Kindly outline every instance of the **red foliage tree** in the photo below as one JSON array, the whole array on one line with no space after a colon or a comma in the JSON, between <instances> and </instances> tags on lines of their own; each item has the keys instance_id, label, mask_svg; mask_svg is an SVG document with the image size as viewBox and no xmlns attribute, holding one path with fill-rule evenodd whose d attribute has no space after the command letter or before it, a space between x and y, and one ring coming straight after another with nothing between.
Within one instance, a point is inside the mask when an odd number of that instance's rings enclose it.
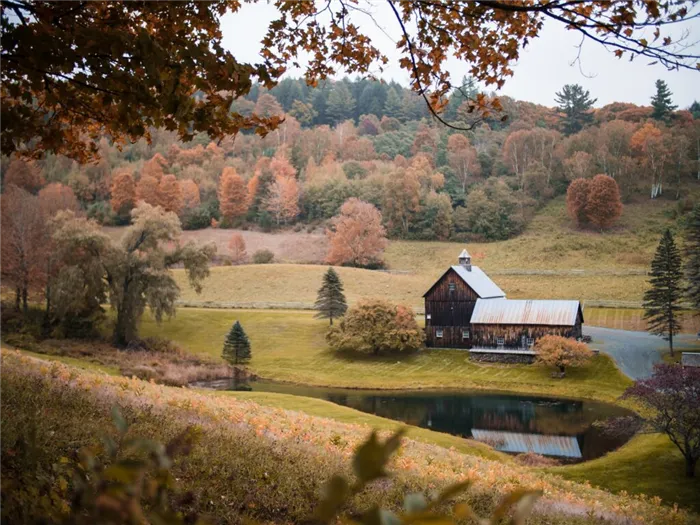
<instances>
[{"instance_id":1,"label":"red foliage tree","mask_svg":"<svg viewBox=\"0 0 700 525\"><path fill-rule=\"evenodd\" d=\"M121 217L128 217L129 213L136 203L136 186L131 171L127 169L119 169L113 175L113 180L111 188L111 198L110 202L113 211Z\"/></svg>"},{"instance_id":2,"label":"red foliage tree","mask_svg":"<svg viewBox=\"0 0 700 525\"><path fill-rule=\"evenodd\" d=\"M584 226L588 221L586 207L587 207L588 191L590 183L590 179L577 178L571 182L567 190L566 204L568 213L578 226Z\"/></svg>"},{"instance_id":3,"label":"red foliage tree","mask_svg":"<svg viewBox=\"0 0 700 525\"><path fill-rule=\"evenodd\" d=\"M655 366L653 375L649 378L636 381L634 385L628 388L623 397L632 398L646 406L651 414L647 421L658 431L666 433L674 445L678 448L685 459L686 477L694 477L696 464L700 458L700 369L675 365L660 364Z\"/></svg>"},{"instance_id":4,"label":"red foliage tree","mask_svg":"<svg viewBox=\"0 0 700 525\"><path fill-rule=\"evenodd\" d=\"M381 262L384 249L387 243L385 230L383 226L381 213L371 204L352 197L344 203L340 210L340 214L331 220L332 227L327 231L329 242L329 249L326 260L330 264L336 265L349 264L356 266L365 266Z\"/></svg>"},{"instance_id":5,"label":"red foliage tree","mask_svg":"<svg viewBox=\"0 0 700 525\"><path fill-rule=\"evenodd\" d=\"M248 199L248 191L245 183L233 167L225 167L220 178L218 193L221 214L223 218L230 222L242 216L247 212L249 204Z\"/></svg>"},{"instance_id":6,"label":"red foliage tree","mask_svg":"<svg viewBox=\"0 0 700 525\"><path fill-rule=\"evenodd\" d=\"M26 314L28 310L28 292L43 285L45 276L44 255L46 232L46 224L40 207L38 198L21 188L12 185L5 190L0 199L1 219L0 249L2 280L4 285L14 287L17 310L22 306Z\"/></svg>"},{"instance_id":7,"label":"red foliage tree","mask_svg":"<svg viewBox=\"0 0 700 525\"><path fill-rule=\"evenodd\" d=\"M621 215L623 208L617 183L613 178L603 174L599 174L593 178L588 186L588 193L585 210L588 221L600 229L607 229L614 225Z\"/></svg>"},{"instance_id":8,"label":"red foliage tree","mask_svg":"<svg viewBox=\"0 0 700 525\"><path fill-rule=\"evenodd\" d=\"M43 186L45 182L37 165L32 161L14 158L11 162L5 175L4 182L5 186L14 185L31 193L36 193Z\"/></svg>"},{"instance_id":9,"label":"red foliage tree","mask_svg":"<svg viewBox=\"0 0 700 525\"><path fill-rule=\"evenodd\" d=\"M60 183L52 183L40 190L38 196L40 208L46 219L53 217L58 212L64 210L69 210L76 213L80 211L80 205L72 189Z\"/></svg>"},{"instance_id":10,"label":"red foliage tree","mask_svg":"<svg viewBox=\"0 0 700 525\"><path fill-rule=\"evenodd\" d=\"M228 247L231 259L234 264L241 264L245 262L247 258L246 247L245 241L240 233L234 233L229 240Z\"/></svg>"}]
</instances>

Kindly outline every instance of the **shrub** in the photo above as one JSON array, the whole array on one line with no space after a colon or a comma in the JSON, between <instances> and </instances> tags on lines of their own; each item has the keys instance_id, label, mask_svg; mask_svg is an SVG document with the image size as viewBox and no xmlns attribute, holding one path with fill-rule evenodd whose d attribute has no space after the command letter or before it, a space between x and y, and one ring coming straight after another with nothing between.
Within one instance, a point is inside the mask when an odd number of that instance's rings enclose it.
<instances>
[{"instance_id":1,"label":"shrub","mask_svg":"<svg viewBox=\"0 0 700 525\"><path fill-rule=\"evenodd\" d=\"M268 264L273 262L274 258L274 253L267 249L263 249L255 252L252 259L254 264Z\"/></svg>"},{"instance_id":2,"label":"shrub","mask_svg":"<svg viewBox=\"0 0 700 525\"><path fill-rule=\"evenodd\" d=\"M200 205L191 209L186 209L181 215L181 222L183 230L195 230L207 228L211 225L212 217L210 207L206 205Z\"/></svg>"},{"instance_id":3,"label":"shrub","mask_svg":"<svg viewBox=\"0 0 700 525\"><path fill-rule=\"evenodd\" d=\"M548 335L539 339L535 345L535 349L537 353L536 361L541 364L556 367L559 372L559 377L564 377L566 366L583 366L593 355L593 353L586 344L566 337L552 335Z\"/></svg>"},{"instance_id":4,"label":"shrub","mask_svg":"<svg viewBox=\"0 0 700 525\"><path fill-rule=\"evenodd\" d=\"M362 301L348 310L337 326L331 327L327 334L327 341L332 349L338 351L352 351L377 355L381 353L410 352L419 350L423 346L424 334L417 324L412 308L401 305L396 305L380 299L371 299Z\"/></svg>"}]
</instances>

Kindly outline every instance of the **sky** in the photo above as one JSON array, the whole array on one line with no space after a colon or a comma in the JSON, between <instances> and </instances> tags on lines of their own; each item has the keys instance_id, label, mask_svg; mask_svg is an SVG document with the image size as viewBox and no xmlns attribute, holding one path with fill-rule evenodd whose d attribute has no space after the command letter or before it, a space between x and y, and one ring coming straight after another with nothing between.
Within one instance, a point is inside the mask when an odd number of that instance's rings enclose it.
<instances>
[{"instance_id":1,"label":"sky","mask_svg":"<svg viewBox=\"0 0 700 525\"><path fill-rule=\"evenodd\" d=\"M673 95L674 103L685 109L696 99L700 101L700 71L686 69L670 71L658 64L648 66L648 60L637 59L632 62L614 57L612 53L593 41L584 42L580 55L580 63L574 63L579 53L577 47L581 40L580 35L553 21L547 21L539 36L521 51L520 58L513 68L514 74L497 94L548 106L555 106L554 95L563 85L577 83L589 90L591 97L597 99L596 108L614 102L628 102L640 105L648 105L655 90L655 81L660 78L666 81ZM239 61L260 62L260 42L266 32L268 23L276 17L276 8L268 3L244 4L239 12L225 15L222 20L223 44ZM392 14L386 2L368 0L369 9L375 21L357 12L352 19L359 27L390 60L383 72L374 71L375 75L387 81L394 80L407 87L409 76L398 64L399 54L395 47L399 29L396 23L392 23ZM453 84L457 84L468 70L468 65L452 57L448 62ZM689 44L700 40L700 18L675 27L674 31L690 30ZM290 69L287 74L296 77L301 76L302 70ZM695 43L692 48L693 54L700 54L700 44Z\"/></svg>"}]
</instances>

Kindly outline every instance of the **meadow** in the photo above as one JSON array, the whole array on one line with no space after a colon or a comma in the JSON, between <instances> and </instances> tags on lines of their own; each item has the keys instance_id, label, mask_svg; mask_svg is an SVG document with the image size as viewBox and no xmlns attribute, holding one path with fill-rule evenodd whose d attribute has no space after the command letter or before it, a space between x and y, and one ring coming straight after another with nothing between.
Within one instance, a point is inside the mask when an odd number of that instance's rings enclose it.
<instances>
[{"instance_id":1,"label":"meadow","mask_svg":"<svg viewBox=\"0 0 700 525\"><path fill-rule=\"evenodd\" d=\"M119 406L130 426L129 435L166 441L188 426L196 426L199 439L190 456L175 463L174 474L179 483L193 492L189 506L216 518L217 522L236 522L249 518L265 521L301 521L309 515L323 483L333 472L348 472L348 460L355 446L366 436L370 428L363 423L340 422L253 402L235 394L225 395L161 386L135 379L107 375L34 359L12 351L2 350L3 388L2 434L3 456L28 438L42 444L35 459L44 474L50 475L50 463L81 446L93 445L104 432L109 433L111 406ZM407 491L432 491L459 480L472 480L471 488L462 498L482 514L490 511L503 493L522 487L543 490L544 497L530 523L541 524L618 522L623 521L670 524L697 523L698 517L663 505L661 498L610 494L585 483L575 483L546 471L519 466L508 460L486 458L412 439L410 432L399 453L391 463L392 483L378 483L372 491L361 493L351 503L351 512L379 502L394 509ZM9 455L4 476L17 475Z\"/></svg>"},{"instance_id":2,"label":"meadow","mask_svg":"<svg viewBox=\"0 0 700 525\"><path fill-rule=\"evenodd\" d=\"M220 356L225 335L236 320L240 321L250 338L253 352L249 367L252 372L264 378L309 385L356 388L389 389L448 388L522 391L568 397L582 397L607 401L615 400L630 383L606 355L597 355L588 366L570 370L565 381L551 378L551 370L540 366L488 364L471 362L468 354L460 350L427 350L408 356L378 356L338 355L327 349L325 338L328 321L315 319L312 311L195 309L179 309L176 317L157 325L153 319L145 317L141 326L142 336L158 336L171 339L189 351L215 358Z\"/></svg>"}]
</instances>

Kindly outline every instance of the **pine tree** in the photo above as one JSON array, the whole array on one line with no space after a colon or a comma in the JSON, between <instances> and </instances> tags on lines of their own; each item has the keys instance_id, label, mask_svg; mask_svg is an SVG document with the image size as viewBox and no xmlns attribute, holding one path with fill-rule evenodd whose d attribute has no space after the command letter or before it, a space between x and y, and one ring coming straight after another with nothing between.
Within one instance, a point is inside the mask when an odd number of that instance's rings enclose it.
<instances>
[{"instance_id":1,"label":"pine tree","mask_svg":"<svg viewBox=\"0 0 700 525\"><path fill-rule=\"evenodd\" d=\"M687 258L685 265L685 275L688 282L687 297L689 301L694 309L700 311L700 204L696 204L691 214L685 232L685 253Z\"/></svg>"},{"instance_id":2,"label":"pine tree","mask_svg":"<svg viewBox=\"0 0 700 525\"><path fill-rule=\"evenodd\" d=\"M224 344L222 356L229 364L233 365L248 361L251 357L251 346L248 338L244 330L239 321L236 321L227 335Z\"/></svg>"},{"instance_id":3,"label":"pine tree","mask_svg":"<svg viewBox=\"0 0 700 525\"><path fill-rule=\"evenodd\" d=\"M346 83L341 81L336 83L328 96L327 107L326 111L327 115L334 125L340 124L344 121L353 117L356 102Z\"/></svg>"},{"instance_id":4,"label":"pine tree","mask_svg":"<svg viewBox=\"0 0 700 525\"><path fill-rule=\"evenodd\" d=\"M555 94L555 100L558 105L558 110L564 113L564 117L562 120L562 130L567 136L576 133L593 120L593 116L589 111L597 99L591 99L588 90L584 91L580 85L576 84L568 84L563 87L562 91Z\"/></svg>"},{"instance_id":5,"label":"pine tree","mask_svg":"<svg viewBox=\"0 0 700 525\"><path fill-rule=\"evenodd\" d=\"M669 118L672 112L676 110L677 106L672 104L672 94L664 80L656 80L656 94L652 97L651 102L653 108L652 117L657 120L665 120Z\"/></svg>"},{"instance_id":6,"label":"pine tree","mask_svg":"<svg viewBox=\"0 0 700 525\"><path fill-rule=\"evenodd\" d=\"M644 318L648 323L647 331L668 340L671 354L673 357L673 336L678 333L680 329L679 314L681 309L680 302L683 295L681 261L680 253L675 243L671 232L667 229L660 242L651 266L650 289L645 292L643 306L645 311Z\"/></svg>"},{"instance_id":7,"label":"pine tree","mask_svg":"<svg viewBox=\"0 0 700 525\"><path fill-rule=\"evenodd\" d=\"M333 319L343 316L347 309L346 300L343 291L343 285L338 275L332 267L329 267L328 271L324 274L322 287L319 289L315 307L319 312L314 316L317 318L330 319L330 325L333 326Z\"/></svg>"}]
</instances>

